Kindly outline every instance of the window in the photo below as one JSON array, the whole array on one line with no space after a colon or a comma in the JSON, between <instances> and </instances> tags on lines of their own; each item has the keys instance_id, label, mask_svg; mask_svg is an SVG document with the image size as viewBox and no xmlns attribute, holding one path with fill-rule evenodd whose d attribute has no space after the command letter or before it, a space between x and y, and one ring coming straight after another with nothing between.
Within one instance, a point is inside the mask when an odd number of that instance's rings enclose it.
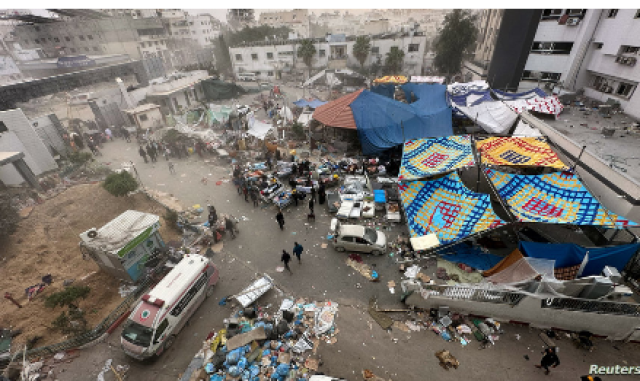
<instances>
[{"instance_id":1,"label":"window","mask_svg":"<svg viewBox=\"0 0 640 381\"><path fill-rule=\"evenodd\" d=\"M293 56L294 52L292 51L281 51L283 52L278 52L278 55L281 56L285 56L290 55L288 56Z\"/></svg>"},{"instance_id":2,"label":"window","mask_svg":"<svg viewBox=\"0 0 640 381\"><path fill-rule=\"evenodd\" d=\"M319 57L325 57L326 55L326 50L322 49L320 49L319 52Z\"/></svg>"},{"instance_id":3,"label":"window","mask_svg":"<svg viewBox=\"0 0 640 381\"><path fill-rule=\"evenodd\" d=\"M623 45L620 50L620 54L636 54L640 51L640 47L634 46L629 46Z\"/></svg>"},{"instance_id":4,"label":"window","mask_svg":"<svg viewBox=\"0 0 640 381\"><path fill-rule=\"evenodd\" d=\"M85 41L85 37L82 35L80 35L79 38L81 41Z\"/></svg>"},{"instance_id":5,"label":"window","mask_svg":"<svg viewBox=\"0 0 640 381\"><path fill-rule=\"evenodd\" d=\"M595 49L602 49L603 45L603 43L599 43L597 42L593 45L595 45Z\"/></svg>"},{"instance_id":6,"label":"window","mask_svg":"<svg viewBox=\"0 0 640 381\"><path fill-rule=\"evenodd\" d=\"M70 48L70 51L73 53L77 52L76 51L76 49L74 48Z\"/></svg>"},{"instance_id":7,"label":"window","mask_svg":"<svg viewBox=\"0 0 640 381\"><path fill-rule=\"evenodd\" d=\"M619 9L609 9L607 13L607 18L615 18L617 16L618 10Z\"/></svg>"},{"instance_id":8,"label":"window","mask_svg":"<svg viewBox=\"0 0 640 381\"><path fill-rule=\"evenodd\" d=\"M268 71L267 76L271 77L275 75L274 74L273 71Z\"/></svg>"},{"instance_id":9,"label":"window","mask_svg":"<svg viewBox=\"0 0 640 381\"><path fill-rule=\"evenodd\" d=\"M93 40L93 36L91 35L87 35L87 37L89 40Z\"/></svg>"},{"instance_id":10,"label":"window","mask_svg":"<svg viewBox=\"0 0 640 381\"><path fill-rule=\"evenodd\" d=\"M236 54L235 57L236 61L242 61L242 54Z\"/></svg>"},{"instance_id":11,"label":"window","mask_svg":"<svg viewBox=\"0 0 640 381\"><path fill-rule=\"evenodd\" d=\"M366 245L364 244L368 244L368 242L364 239L360 237L355 237L356 243Z\"/></svg>"},{"instance_id":12,"label":"window","mask_svg":"<svg viewBox=\"0 0 640 381\"><path fill-rule=\"evenodd\" d=\"M548 82L555 82L559 81L561 77L561 73L544 72L524 70L526 71L523 71L522 80L526 80Z\"/></svg>"},{"instance_id":13,"label":"window","mask_svg":"<svg viewBox=\"0 0 640 381\"><path fill-rule=\"evenodd\" d=\"M55 37L57 38L54 38L54 42L60 42L59 38Z\"/></svg>"},{"instance_id":14,"label":"window","mask_svg":"<svg viewBox=\"0 0 640 381\"><path fill-rule=\"evenodd\" d=\"M191 301L203 287L207 281L207 277L204 273L196 282L193 287L191 287L179 302L175 306L170 313L173 316L179 316L182 312L189 304Z\"/></svg>"},{"instance_id":15,"label":"window","mask_svg":"<svg viewBox=\"0 0 640 381\"><path fill-rule=\"evenodd\" d=\"M36 44L39 44L40 43L39 39L36 39L34 40Z\"/></svg>"},{"instance_id":16,"label":"window","mask_svg":"<svg viewBox=\"0 0 640 381\"><path fill-rule=\"evenodd\" d=\"M70 41L71 40L70 37L66 36L65 39L65 41Z\"/></svg>"},{"instance_id":17,"label":"window","mask_svg":"<svg viewBox=\"0 0 640 381\"><path fill-rule=\"evenodd\" d=\"M616 91L616 94L625 97L629 97L634 87L634 85L626 83L620 83Z\"/></svg>"},{"instance_id":18,"label":"window","mask_svg":"<svg viewBox=\"0 0 640 381\"><path fill-rule=\"evenodd\" d=\"M0 121L0 133L7 132L8 130L8 129L4 122L2 121Z\"/></svg>"},{"instance_id":19,"label":"window","mask_svg":"<svg viewBox=\"0 0 640 381\"><path fill-rule=\"evenodd\" d=\"M372 47L371 49L371 53L374 54L379 54L379 47Z\"/></svg>"},{"instance_id":20,"label":"window","mask_svg":"<svg viewBox=\"0 0 640 381\"><path fill-rule=\"evenodd\" d=\"M84 47L85 52L89 52L91 50L87 47Z\"/></svg>"},{"instance_id":21,"label":"window","mask_svg":"<svg viewBox=\"0 0 640 381\"><path fill-rule=\"evenodd\" d=\"M567 9L566 14L570 16L571 17L578 17L582 18L586 13L587 10L585 9Z\"/></svg>"},{"instance_id":22,"label":"window","mask_svg":"<svg viewBox=\"0 0 640 381\"><path fill-rule=\"evenodd\" d=\"M419 51L420 44L409 44L408 48L408 52L415 52Z\"/></svg>"},{"instance_id":23,"label":"window","mask_svg":"<svg viewBox=\"0 0 640 381\"><path fill-rule=\"evenodd\" d=\"M273 57L274 57L272 52L267 52L267 59L273 59Z\"/></svg>"},{"instance_id":24,"label":"window","mask_svg":"<svg viewBox=\"0 0 640 381\"><path fill-rule=\"evenodd\" d=\"M156 330L155 336L154 339L154 343L158 343L164 332L168 326L168 324L169 324L167 319L164 319L160 324Z\"/></svg>"},{"instance_id":25,"label":"window","mask_svg":"<svg viewBox=\"0 0 640 381\"><path fill-rule=\"evenodd\" d=\"M570 54L573 46L573 42L534 42L530 53L543 54Z\"/></svg>"},{"instance_id":26,"label":"window","mask_svg":"<svg viewBox=\"0 0 640 381\"><path fill-rule=\"evenodd\" d=\"M562 14L562 10L560 9L544 9L542 15L542 20L547 20L558 19L560 18Z\"/></svg>"},{"instance_id":27,"label":"window","mask_svg":"<svg viewBox=\"0 0 640 381\"><path fill-rule=\"evenodd\" d=\"M253 54L252 52L251 57L253 61L257 61L258 59L258 54L254 53Z\"/></svg>"},{"instance_id":28,"label":"window","mask_svg":"<svg viewBox=\"0 0 640 381\"><path fill-rule=\"evenodd\" d=\"M343 236L342 239L343 242L354 242L354 237L348 236Z\"/></svg>"},{"instance_id":29,"label":"window","mask_svg":"<svg viewBox=\"0 0 640 381\"><path fill-rule=\"evenodd\" d=\"M140 121L146 121L148 120L148 116L145 114L141 114L137 116Z\"/></svg>"}]
</instances>

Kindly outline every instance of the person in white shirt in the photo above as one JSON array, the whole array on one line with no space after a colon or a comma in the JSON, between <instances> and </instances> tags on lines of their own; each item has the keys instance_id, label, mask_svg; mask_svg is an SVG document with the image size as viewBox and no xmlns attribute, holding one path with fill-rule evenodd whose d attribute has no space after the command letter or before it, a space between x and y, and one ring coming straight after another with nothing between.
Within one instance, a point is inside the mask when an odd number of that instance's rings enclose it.
<instances>
[{"instance_id":1,"label":"person in white shirt","mask_svg":"<svg viewBox=\"0 0 640 381\"><path fill-rule=\"evenodd\" d=\"M107 127L105 130L105 134L106 134L109 141L112 141L113 139L112 133L111 129Z\"/></svg>"}]
</instances>

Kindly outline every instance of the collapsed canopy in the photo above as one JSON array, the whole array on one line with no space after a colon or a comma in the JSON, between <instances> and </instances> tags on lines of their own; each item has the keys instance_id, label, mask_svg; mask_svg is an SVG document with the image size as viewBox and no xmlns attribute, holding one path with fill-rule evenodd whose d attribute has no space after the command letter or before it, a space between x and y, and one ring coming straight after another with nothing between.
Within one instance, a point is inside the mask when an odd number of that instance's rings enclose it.
<instances>
[{"instance_id":1,"label":"collapsed canopy","mask_svg":"<svg viewBox=\"0 0 640 381\"><path fill-rule=\"evenodd\" d=\"M542 166L560 169L566 168L565 164L559 159L557 155L550 147L545 138L525 137L490 137L476 143L477 149L481 156L482 164L488 165L509 166Z\"/></svg>"},{"instance_id":2,"label":"collapsed canopy","mask_svg":"<svg viewBox=\"0 0 640 381\"><path fill-rule=\"evenodd\" d=\"M601 226L613 228L620 228L637 224L613 213L601 205L589 192L575 175L569 172L558 172L541 175L522 175L510 174L490 169L484 169L487 175L496 188L501 198L506 201L512 213L523 222L536 222Z\"/></svg>"},{"instance_id":3,"label":"collapsed canopy","mask_svg":"<svg viewBox=\"0 0 640 381\"><path fill-rule=\"evenodd\" d=\"M463 185L457 173L453 172L441 178L431 181L414 181L400 184L401 197L406 215L411 236L416 237L423 236L430 233L435 233L442 244L450 243L476 233L497 227L506 223L497 216L492 208L489 195L472 192Z\"/></svg>"},{"instance_id":4,"label":"collapsed canopy","mask_svg":"<svg viewBox=\"0 0 640 381\"><path fill-rule=\"evenodd\" d=\"M455 170L467 166L471 166L476 165L473 156L470 135L461 135L436 138L409 140L403 145L403 152L399 180L412 180L419 179Z\"/></svg>"}]
</instances>

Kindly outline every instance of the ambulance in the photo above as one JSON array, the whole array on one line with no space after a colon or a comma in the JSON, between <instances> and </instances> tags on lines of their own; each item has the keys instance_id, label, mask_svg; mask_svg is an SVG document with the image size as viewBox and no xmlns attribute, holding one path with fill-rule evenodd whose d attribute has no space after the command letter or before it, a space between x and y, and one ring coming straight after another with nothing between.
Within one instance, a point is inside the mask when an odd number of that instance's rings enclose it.
<instances>
[{"instance_id":1,"label":"ambulance","mask_svg":"<svg viewBox=\"0 0 640 381\"><path fill-rule=\"evenodd\" d=\"M144 295L129 317L123 329L121 336L121 345L126 355L139 360L143 360L160 355L173 344L177 335L197 309L207 298L213 294L215 286L219 278L219 272L215 265L206 257L194 254L187 254L148 294Z\"/></svg>"}]
</instances>

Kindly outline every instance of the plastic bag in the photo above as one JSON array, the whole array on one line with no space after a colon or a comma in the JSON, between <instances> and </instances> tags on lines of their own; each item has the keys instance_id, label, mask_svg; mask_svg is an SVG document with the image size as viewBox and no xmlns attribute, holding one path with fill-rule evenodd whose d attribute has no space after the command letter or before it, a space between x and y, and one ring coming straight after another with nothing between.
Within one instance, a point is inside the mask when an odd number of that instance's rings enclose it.
<instances>
[{"instance_id":1,"label":"plastic bag","mask_svg":"<svg viewBox=\"0 0 640 381\"><path fill-rule=\"evenodd\" d=\"M247 359L245 357L241 357L237 364L237 365L239 368L244 369L247 367L248 363Z\"/></svg>"},{"instance_id":2,"label":"plastic bag","mask_svg":"<svg viewBox=\"0 0 640 381\"><path fill-rule=\"evenodd\" d=\"M238 377L242 374L243 370L237 366L234 365L229 368L227 374L232 377Z\"/></svg>"}]
</instances>

